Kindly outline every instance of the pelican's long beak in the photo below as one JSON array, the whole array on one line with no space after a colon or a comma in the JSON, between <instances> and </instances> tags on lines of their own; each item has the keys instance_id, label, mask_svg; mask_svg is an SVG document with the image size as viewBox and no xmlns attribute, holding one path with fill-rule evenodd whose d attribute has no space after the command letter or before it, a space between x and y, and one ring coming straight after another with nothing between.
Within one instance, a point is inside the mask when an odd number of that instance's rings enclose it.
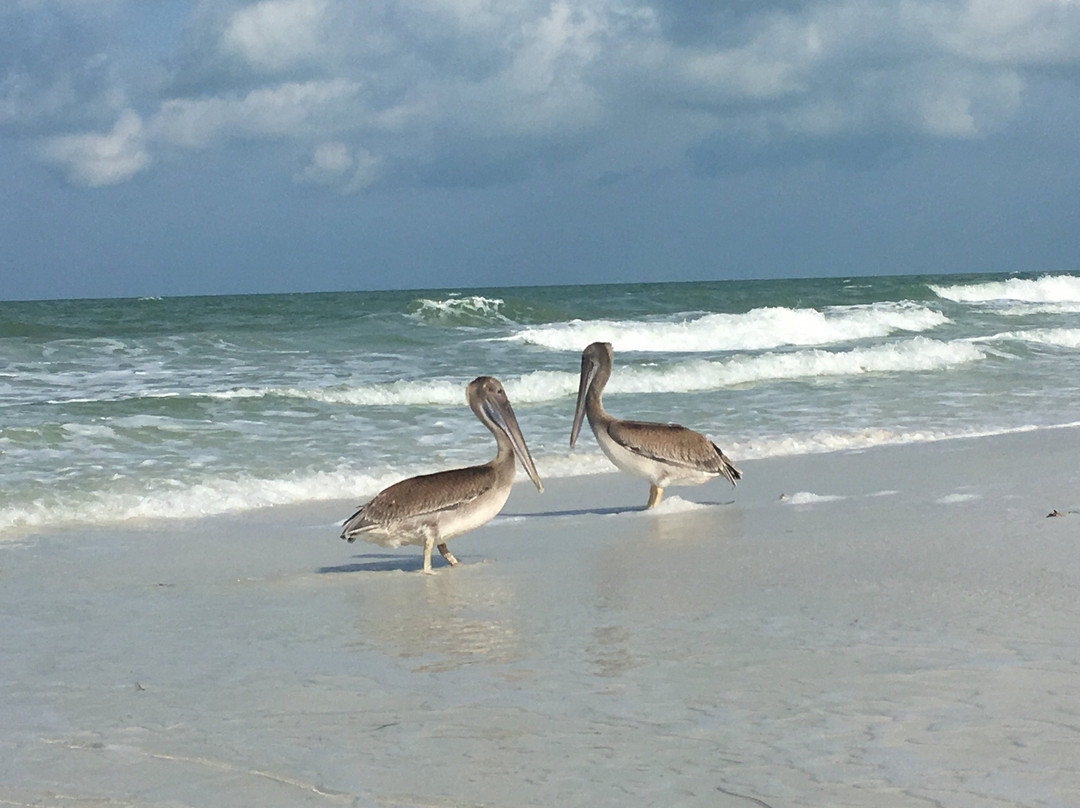
<instances>
[{"instance_id":1,"label":"pelican's long beak","mask_svg":"<svg viewBox=\"0 0 1080 808\"><path fill-rule=\"evenodd\" d=\"M599 370L599 363L592 359L583 357L575 413L569 445L572 449L575 444L584 420L585 412L585 404L588 391Z\"/></svg>"},{"instance_id":2,"label":"pelican's long beak","mask_svg":"<svg viewBox=\"0 0 1080 808\"><path fill-rule=\"evenodd\" d=\"M504 402L497 402L487 399L482 404L483 410L492 421L509 439L516 456L539 492L544 492L542 484L512 408L508 400Z\"/></svg>"}]
</instances>

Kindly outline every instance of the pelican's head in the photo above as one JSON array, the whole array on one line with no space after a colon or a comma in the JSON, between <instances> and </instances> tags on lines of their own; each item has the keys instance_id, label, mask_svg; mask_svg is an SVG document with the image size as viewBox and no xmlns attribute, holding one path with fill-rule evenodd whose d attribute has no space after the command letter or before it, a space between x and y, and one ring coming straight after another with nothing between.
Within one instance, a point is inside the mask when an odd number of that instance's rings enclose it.
<instances>
[{"instance_id":1,"label":"pelican's head","mask_svg":"<svg viewBox=\"0 0 1080 808\"><path fill-rule=\"evenodd\" d=\"M493 377L482 376L473 380L467 387L466 396L470 407L481 421L497 435L501 433L507 437L517 458L539 491L543 492L543 487L509 400L501 383Z\"/></svg>"},{"instance_id":2,"label":"pelican's head","mask_svg":"<svg viewBox=\"0 0 1080 808\"><path fill-rule=\"evenodd\" d=\"M612 344L605 342L594 342L585 348L582 353L578 395L569 446L574 447L585 416L587 395L595 383L598 396L607 382L613 363L613 353Z\"/></svg>"}]
</instances>

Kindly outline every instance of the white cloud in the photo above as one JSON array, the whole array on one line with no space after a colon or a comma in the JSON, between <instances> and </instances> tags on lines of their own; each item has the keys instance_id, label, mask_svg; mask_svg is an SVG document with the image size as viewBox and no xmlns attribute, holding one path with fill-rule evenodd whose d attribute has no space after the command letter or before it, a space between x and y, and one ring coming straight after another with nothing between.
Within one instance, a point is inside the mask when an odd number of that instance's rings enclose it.
<instances>
[{"instance_id":1,"label":"white cloud","mask_svg":"<svg viewBox=\"0 0 1080 808\"><path fill-rule=\"evenodd\" d=\"M106 134L88 133L59 136L48 139L41 148L43 158L64 168L72 182L92 187L117 184L128 180L151 164L151 158L146 148L144 129L141 118L130 109L121 114L111 132Z\"/></svg>"},{"instance_id":2,"label":"white cloud","mask_svg":"<svg viewBox=\"0 0 1080 808\"><path fill-rule=\"evenodd\" d=\"M1019 65L1080 64L1080 2L1069 0L968 0L960 8L952 12L941 29L941 42L952 51L978 61Z\"/></svg>"},{"instance_id":3,"label":"white cloud","mask_svg":"<svg viewBox=\"0 0 1080 808\"><path fill-rule=\"evenodd\" d=\"M561 0L551 5L548 13L522 25L522 40L507 66L491 80L479 85L479 96L489 104L493 116L485 119L486 125L501 124L510 133L531 134L564 130L576 131L595 122L605 101L587 79L597 59L601 59L605 19L593 9Z\"/></svg>"},{"instance_id":4,"label":"white cloud","mask_svg":"<svg viewBox=\"0 0 1080 808\"><path fill-rule=\"evenodd\" d=\"M1025 81L1015 65L977 58L956 44L972 29L972 5L988 5L996 0L976 0L961 14L955 4L924 0L887 4L869 4L847 0L843 2L804 5L791 12L766 14L731 47L681 46L664 41L664 55L652 68L667 78L658 87L665 97L681 99L712 111L716 131L758 133L760 137L914 135L965 139L985 135L1008 122L1019 106ZM1008 28L1000 18L994 24Z\"/></svg>"},{"instance_id":5,"label":"white cloud","mask_svg":"<svg viewBox=\"0 0 1080 808\"><path fill-rule=\"evenodd\" d=\"M671 0L401 0L386 5L341 0L207 0L195 6L173 81L133 98L110 70L88 71L77 96L96 99L75 128L131 105L144 112L146 127L131 125L131 113L109 134L69 134L49 141L50 160L70 166L96 164L84 155L114 149L118 156L71 175L86 183L94 176L128 178L149 165L149 148L165 143L184 149L209 148L231 138L289 139L313 158L295 179L353 189L392 175L392 167L460 160L480 163L493 143L502 158L526 162L550 155L612 155L621 171L628 163L617 155L633 154L637 164L669 165L703 140L728 138L775 142L803 138L978 138L1010 122L1019 106L1032 69L1080 64L1080 0L837 0L727 5ZM30 115L31 103L61 105L66 84L54 81L58 100L48 100L23 66L6 70L0 53L0 123L12 128ZM126 3L82 1L80 10L124 8Z\"/></svg>"},{"instance_id":6,"label":"white cloud","mask_svg":"<svg viewBox=\"0 0 1080 808\"><path fill-rule=\"evenodd\" d=\"M263 0L252 5L241 8L231 15L221 36L222 44L226 51L236 53L254 67L269 71L281 71L318 55L325 42L325 15L327 7L327 0Z\"/></svg>"},{"instance_id":7,"label":"white cloud","mask_svg":"<svg viewBox=\"0 0 1080 808\"><path fill-rule=\"evenodd\" d=\"M174 99L164 102L149 126L156 138L188 148L203 148L222 138L233 136L293 137L308 138L333 127L343 110L352 109L358 90L356 83L343 79L335 79L327 81L288 82L255 90L240 98L215 97L192 99Z\"/></svg>"},{"instance_id":8,"label":"white cloud","mask_svg":"<svg viewBox=\"0 0 1080 808\"><path fill-rule=\"evenodd\" d=\"M913 99L913 105L920 130L932 136L945 137L972 137L981 135L998 127L1019 106L1023 84L1016 74L1008 70L979 71L955 67L934 72L933 79L921 82Z\"/></svg>"},{"instance_id":9,"label":"white cloud","mask_svg":"<svg viewBox=\"0 0 1080 808\"><path fill-rule=\"evenodd\" d=\"M310 164L293 177L297 183L333 186L345 193L356 191L369 186L378 178L381 161L365 149L357 149L355 155L345 143L335 141L318 145L314 150Z\"/></svg>"},{"instance_id":10,"label":"white cloud","mask_svg":"<svg viewBox=\"0 0 1080 808\"><path fill-rule=\"evenodd\" d=\"M337 142L321 144L315 149L311 164L305 172L306 178L316 181L320 178L336 179L353 166L353 161L348 148L345 143Z\"/></svg>"}]
</instances>

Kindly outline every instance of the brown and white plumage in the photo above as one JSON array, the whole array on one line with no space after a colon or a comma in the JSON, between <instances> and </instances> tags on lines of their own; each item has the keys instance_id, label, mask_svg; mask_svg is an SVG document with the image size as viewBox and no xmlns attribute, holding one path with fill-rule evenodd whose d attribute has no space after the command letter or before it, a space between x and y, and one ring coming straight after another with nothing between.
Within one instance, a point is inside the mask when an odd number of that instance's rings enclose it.
<instances>
[{"instance_id":1,"label":"brown and white plumage","mask_svg":"<svg viewBox=\"0 0 1080 808\"><path fill-rule=\"evenodd\" d=\"M485 376L477 378L467 386L466 395L470 407L479 419L495 436L498 448L495 458L486 464L450 470L409 478L386 488L345 521L341 537L351 542L358 537L390 547L414 543L424 547L423 572L431 573L431 551L435 546L452 566L458 563L447 547L447 540L483 525L499 513L508 498L515 476L515 456L541 492L543 488L505 391L497 379Z\"/></svg>"},{"instance_id":2,"label":"brown and white plumage","mask_svg":"<svg viewBox=\"0 0 1080 808\"><path fill-rule=\"evenodd\" d=\"M616 419L605 411L602 404L602 393L610 376L613 364L613 352L611 344L598 342L590 345L583 351L578 395L570 442L572 448L575 444L583 422L586 416L603 452L617 467L627 473L648 480L651 485L647 507L652 508L660 502L665 488L671 485L699 484L716 477L724 477L734 485L742 474L715 444L699 433L679 425Z\"/></svg>"}]
</instances>

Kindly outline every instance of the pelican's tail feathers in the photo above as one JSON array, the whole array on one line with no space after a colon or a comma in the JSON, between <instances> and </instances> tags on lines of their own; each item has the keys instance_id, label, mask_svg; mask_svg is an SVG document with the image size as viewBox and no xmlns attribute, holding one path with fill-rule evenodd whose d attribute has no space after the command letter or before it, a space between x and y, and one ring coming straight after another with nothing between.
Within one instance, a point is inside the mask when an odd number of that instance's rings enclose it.
<instances>
[{"instance_id":1,"label":"pelican's tail feathers","mask_svg":"<svg viewBox=\"0 0 1080 808\"><path fill-rule=\"evenodd\" d=\"M719 458L720 474L730 481L734 487L737 481L742 478L742 473L724 453L714 443L713 446Z\"/></svg>"},{"instance_id":2,"label":"pelican's tail feathers","mask_svg":"<svg viewBox=\"0 0 1080 808\"><path fill-rule=\"evenodd\" d=\"M377 527L378 523L369 520L365 512L366 505L359 509L343 523L343 529L341 534L341 538L351 543L355 541L356 537Z\"/></svg>"}]
</instances>

